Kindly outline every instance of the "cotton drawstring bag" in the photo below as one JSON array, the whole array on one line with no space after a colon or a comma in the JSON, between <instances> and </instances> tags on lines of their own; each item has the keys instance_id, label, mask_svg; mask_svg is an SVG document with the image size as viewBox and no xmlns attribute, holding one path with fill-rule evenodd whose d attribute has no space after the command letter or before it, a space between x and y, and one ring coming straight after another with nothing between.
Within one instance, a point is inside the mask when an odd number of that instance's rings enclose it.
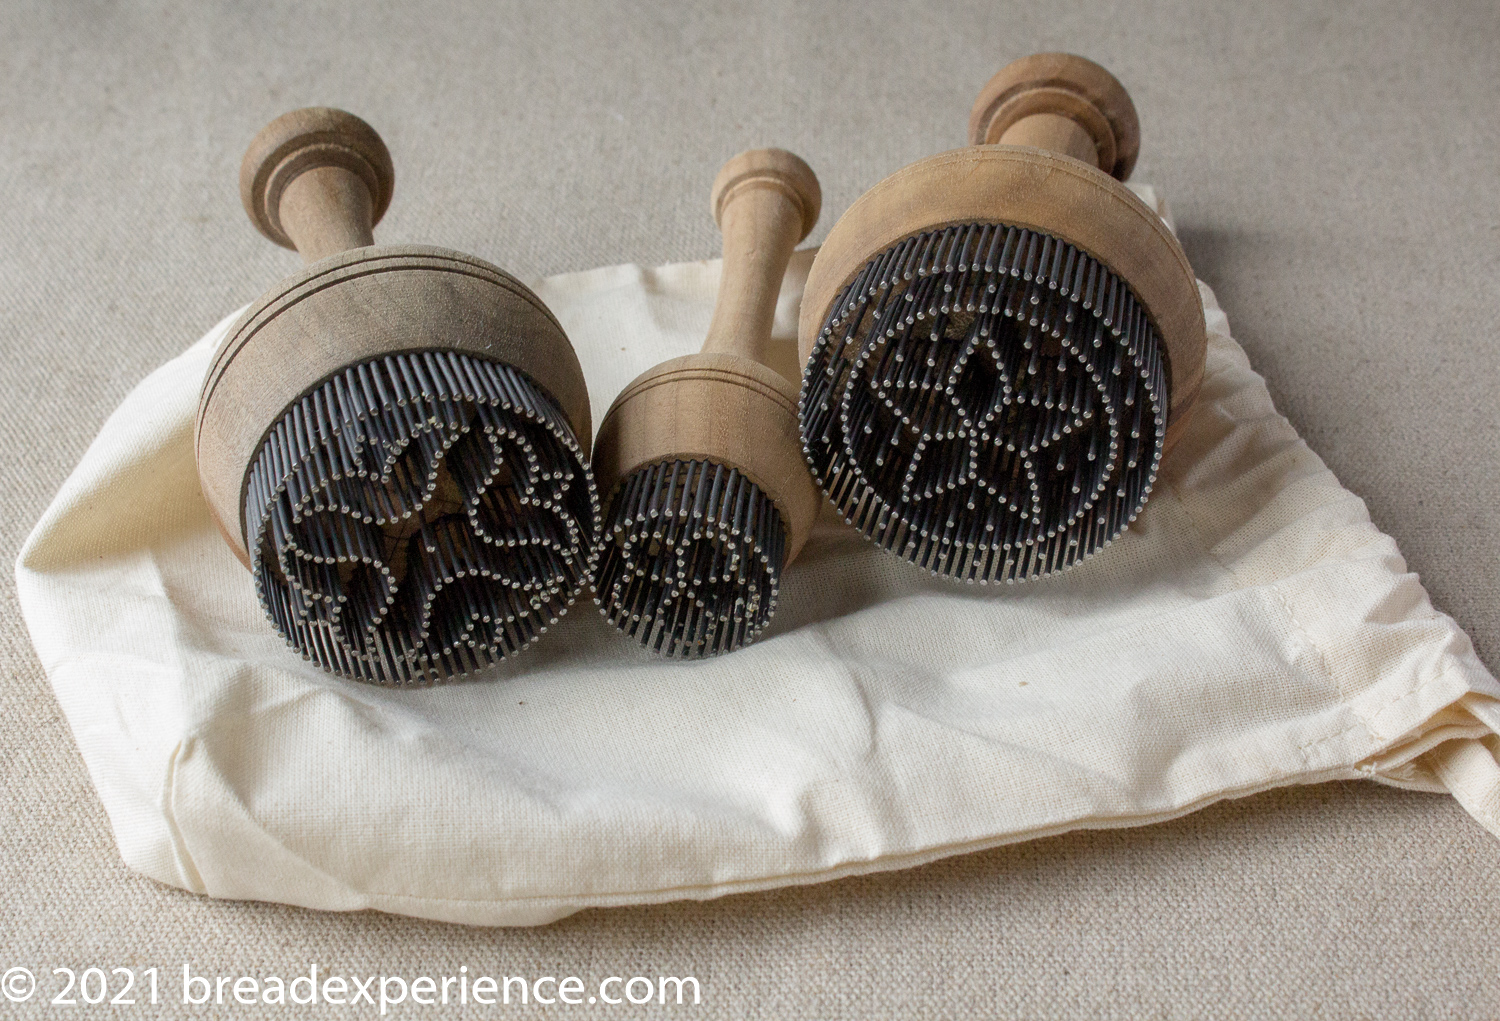
<instances>
[{"instance_id":1,"label":"cotton drawstring bag","mask_svg":"<svg viewBox=\"0 0 1500 1021\"><path fill-rule=\"evenodd\" d=\"M1207 287L1200 285L1209 329L1206 380L1189 432L1167 459L1147 509L1118 543L1063 575L1015 586L970 586L934 578L865 541L828 510L788 574L773 627L752 647L704 662L661 661L611 628L585 599L525 653L474 680L414 691L374 688L328 676L286 647L263 617L248 576L217 534L198 489L191 442L197 393L210 357L235 315L144 380L109 419L20 551L16 581L29 630L130 867L164 883L216 897L265 899L336 911L368 908L477 925L539 925L586 907L696 899L889 869L1079 828L1144 825L1278 785L1358 777L1455 796L1481 824L1500 836L1500 689L1452 618L1436 611L1398 550L1275 409ZM642 369L699 347L711 314L720 265L714 261L644 269L627 265L553 277L532 286L563 323L583 363L597 413ZM812 253L799 253L786 274L775 328L784 370L795 375L795 314Z\"/></svg>"}]
</instances>

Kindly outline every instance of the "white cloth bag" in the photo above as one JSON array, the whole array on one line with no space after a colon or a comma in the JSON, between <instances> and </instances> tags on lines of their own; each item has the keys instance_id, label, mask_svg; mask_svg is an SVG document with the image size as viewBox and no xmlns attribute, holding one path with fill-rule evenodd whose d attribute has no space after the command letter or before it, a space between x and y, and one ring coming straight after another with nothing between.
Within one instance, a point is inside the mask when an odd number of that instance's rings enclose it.
<instances>
[{"instance_id":1,"label":"white cloth bag","mask_svg":"<svg viewBox=\"0 0 1500 1021\"><path fill-rule=\"evenodd\" d=\"M368 908L473 924L541 924L585 907L707 897L880 870L1082 827L1142 825L1277 785L1361 776L1453 795L1500 836L1500 689L1453 620L1435 610L1396 548L1273 407L1207 287L1201 287L1209 331L1207 374L1191 429L1169 459L1146 511L1121 541L1063 576L1017 586L973 587L937 580L865 541L827 512L786 580L773 628L754 646L707 662L662 662L611 629L585 599L531 649L482 680L410 692L362 686L327 676L285 647L261 614L247 574L216 534L198 490L191 443L195 400L210 356L234 316L142 382L113 415L27 540L16 567L19 592L32 637L130 866L162 882L217 897L263 899L333 910ZM709 321L720 265L710 261L645 270L628 265L546 279L535 288L563 323L586 369L596 421L624 383L659 360L697 350ZM796 312L811 253L799 253L789 270L777 318L780 358L791 367Z\"/></svg>"}]
</instances>

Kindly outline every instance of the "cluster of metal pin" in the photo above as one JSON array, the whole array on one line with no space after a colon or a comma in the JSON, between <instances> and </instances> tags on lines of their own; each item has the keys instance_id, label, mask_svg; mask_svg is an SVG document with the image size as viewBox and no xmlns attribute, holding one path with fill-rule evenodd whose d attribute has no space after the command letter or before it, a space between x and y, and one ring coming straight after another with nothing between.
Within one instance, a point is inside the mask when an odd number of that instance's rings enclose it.
<instances>
[{"instance_id":1,"label":"cluster of metal pin","mask_svg":"<svg viewBox=\"0 0 1500 1021\"><path fill-rule=\"evenodd\" d=\"M999 224L965 224L909 237L872 259L834 303L805 370L800 404L804 449L821 486L850 523L884 547L937 574L978 582L1026 580L1067 568L1113 541L1137 516L1153 485L1167 428L1166 367L1156 329L1126 283L1088 254L1046 233Z\"/></svg>"},{"instance_id":2,"label":"cluster of metal pin","mask_svg":"<svg viewBox=\"0 0 1500 1021\"><path fill-rule=\"evenodd\" d=\"M248 476L244 507L257 591L270 618L289 643L324 668L353 679L386 684L427 683L481 669L528 645L565 611L589 576L601 521L594 485L579 445L561 411L523 374L509 366L449 351L433 350L376 359L350 366L292 405L267 436Z\"/></svg>"},{"instance_id":3,"label":"cluster of metal pin","mask_svg":"<svg viewBox=\"0 0 1500 1021\"><path fill-rule=\"evenodd\" d=\"M758 486L737 470L709 461L669 460L637 469L621 483L608 513L608 528L595 588L609 622L654 651L670 656L697 657L731 651L751 640L767 624L774 608L787 549L787 530L780 511Z\"/></svg>"}]
</instances>

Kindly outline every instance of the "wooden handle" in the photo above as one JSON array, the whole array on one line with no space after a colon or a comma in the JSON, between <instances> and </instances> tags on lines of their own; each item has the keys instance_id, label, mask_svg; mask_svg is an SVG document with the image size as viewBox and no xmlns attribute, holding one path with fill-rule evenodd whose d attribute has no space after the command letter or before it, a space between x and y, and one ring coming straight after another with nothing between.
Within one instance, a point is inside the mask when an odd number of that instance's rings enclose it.
<instances>
[{"instance_id":1,"label":"wooden handle","mask_svg":"<svg viewBox=\"0 0 1500 1021\"><path fill-rule=\"evenodd\" d=\"M816 224L822 199L816 176L803 160L781 149L763 149L741 153L723 166L712 189L712 209L724 235L724 272L703 352L670 360L641 374L618 395L602 422L595 444L593 467L600 492L608 504L620 483L639 467L664 461L705 459L739 470L773 500L789 529L786 562L790 563L807 539L823 500L802 455L797 412L798 386L764 364L780 286L793 248Z\"/></svg>"},{"instance_id":2,"label":"wooden handle","mask_svg":"<svg viewBox=\"0 0 1500 1021\"><path fill-rule=\"evenodd\" d=\"M783 276L794 248L811 230L820 215L821 191L815 174L803 160L788 151L773 148L744 151L725 164L717 176L711 194L712 213L723 234L723 270L713 315L702 352L736 354L764 363Z\"/></svg>"},{"instance_id":3,"label":"wooden handle","mask_svg":"<svg viewBox=\"0 0 1500 1021\"><path fill-rule=\"evenodd\" d=\"M1122 181L1128 178L1139 151L1140 133L1138 118L1131 99L1121 83L1103 67L1078 55L1055 53L1034 54L1008 64L983 87L972 109L969 127L970 145L1005 144L1043 149L1078 159Z\"/></svg>"},{"instance_id":4,"label":"wooden handle","mask_svg":"<svg viewBox=\"0 0 1500 1021\"><path fill-rule=\"evenodd\" d=\"M372 229L388 207L393 191L394 172L389 151L377 133L364 120L342 110L318 107L295 110L277 118L259 132L242 160L240 179L242 201L252 222L269 240L297 250L307 264L348 249L373 245Z\"/></svg>"}]
</instances>

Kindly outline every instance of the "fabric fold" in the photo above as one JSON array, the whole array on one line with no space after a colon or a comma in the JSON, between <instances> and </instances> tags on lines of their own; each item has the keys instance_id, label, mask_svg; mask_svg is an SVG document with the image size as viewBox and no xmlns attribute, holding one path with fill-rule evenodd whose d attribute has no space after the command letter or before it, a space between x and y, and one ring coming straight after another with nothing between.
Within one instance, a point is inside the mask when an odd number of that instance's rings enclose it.
<instances>
[{"instance_id":1,"label":"fabric fold","mask_svg":"<svg viewBox=\"0 0 1500 1021\"><path fill-rule=\"evenodd\" d=\"M930 577L866 542L827 511L785 582L777 618L760 642L726 657L691 663L656 661L580 601L536 646L477 680L422 691L368 688L323 674L284 646L262 616L248 576L218 537L196 486L190 428L200 380L229 319L140 384L105 425L20 552L16 580L30 632L130 867L168 884L220 897L269 899L329 910L370 908L473 924L540 924L586 907L707 897L892 868L1081 827L1142 825L1278 785L1360 777L1422 790L1445 790L1500 837L1500 688L1453 620L1435 609L1396 546L1276 411L1207 286L1201 287L1210 339L1201 404L1143 514L1119 543L1060 576L1011 587L962 586ZM697 348L710 318L720 265L709 261L648 269L620 265L536 283L577 347L597 414L643 368ZM796 308L812 253L799 253L788 270L776 321L776 358L794 372Z\"/></svg>"}]
</instances>

